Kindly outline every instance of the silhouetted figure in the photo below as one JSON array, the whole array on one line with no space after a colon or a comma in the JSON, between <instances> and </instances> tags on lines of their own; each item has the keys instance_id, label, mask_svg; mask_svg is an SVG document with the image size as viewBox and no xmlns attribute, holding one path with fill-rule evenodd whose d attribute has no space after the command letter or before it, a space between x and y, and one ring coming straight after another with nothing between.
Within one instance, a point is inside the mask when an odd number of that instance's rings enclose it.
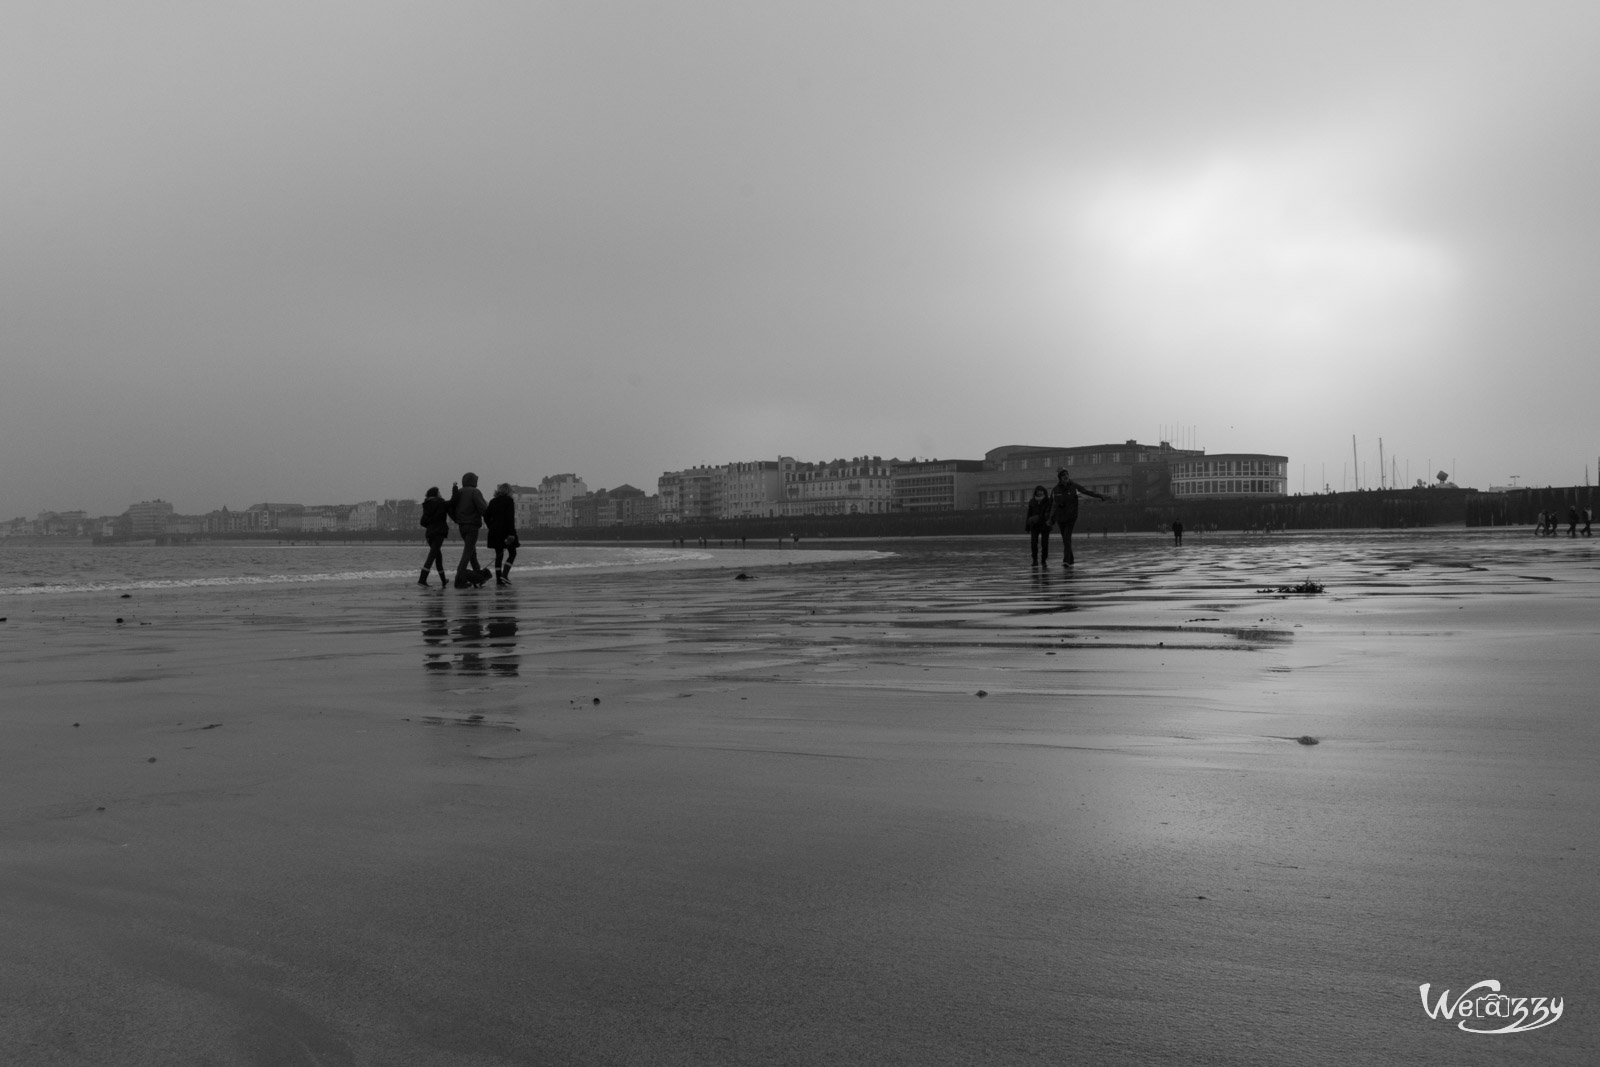
<instances>
[{"instance_id":1,"label":"silhouetted figure","mask_svg":"<svg viewBox=\"0 0 1600 1067\"><path fill-rule=\"evenodd\" d=\"M448 587L442 560L442 544L448 536L448 502L441 496L438 487L429 487L422 504L420 523L424 528L429 551L417 583L426 587L430 569L437 567L441 587Z\"/></svg>"},{"instance_id":2,"label":"silhouetted figure","mask_svg":"<svg viewBox=\"0 0 1600 1067\"><path fill-rule=\"evenodd\" d=\"M462 554L456 571L455 582L457 588L483 585L488 573L479 563L476 553L477 540L481 530L487 503L477 486L478 478L472 471L463 475L460 487L452 486L451 517L455 521L463 542Z\"/></svg>"},{"instance_id":3,"label":"silhouetted figure","mask_svg":"<svg viewBox=\"0 0 1600 1067\"><path fill-rule=\"evenodd\" d=\"M501 483L496 487L494 495L487 505L484 515L487 547L493 549L495 558L494 573L497 585L509 585L509 572L515 560L519 543L515 527L515 503L512 497L510 483Z\"/></svg>"},{"instance_id":4,"label":"silhouetted figure","mask_svg":"<svg viewBox=\"0 0 1600 1067\"><path fill-rule=\"evenodd\" d=\"M1569 505L1568 514L1568 536L1573 538L1577 537L1577 528L1579 520L1579 515L1576 505Z\"/></svg>"},{"instance_id":5,"label":"silhouetted figure","mask_svg":"<svg viewBox=\"0 0 1600 1067\"><path fill-rule=\"evenodd\" d=\"M1184 528L1181 520L1174 520L1171 527L1174 536L1175 544L1181 545L1183 541L1183 536Z\"/></svg>"},{"instance_id":6,"label":"silhouetted figure","mask_svg":"<svg viewBox=\"0 0 1600 1067\"><path fill-rule=\"evenodd\" d=\"M1033 564L1047 563L1050 534L1050 521L1051 503L1049 493L1043 485L1036 485L1027 507L1025 527L1030 536L1030 547Z\"/></svg>"},{"instance_id":7,"label":"silhouetted figure","mask_svg":"<svg viewBox=\"0 0 1600 1067\"><path fill-rule=\"evenodd\" d=\"M1075 561L1072 548L1071 537L1078 513L1080 493L1104 501L1103 496L1072 481L1067 468L1061 468L1058 472L1058 481L1051 493L1051 520L1061 533L1064 556L1063 567L1072 567Z\"/></svg>"}]
</instances>

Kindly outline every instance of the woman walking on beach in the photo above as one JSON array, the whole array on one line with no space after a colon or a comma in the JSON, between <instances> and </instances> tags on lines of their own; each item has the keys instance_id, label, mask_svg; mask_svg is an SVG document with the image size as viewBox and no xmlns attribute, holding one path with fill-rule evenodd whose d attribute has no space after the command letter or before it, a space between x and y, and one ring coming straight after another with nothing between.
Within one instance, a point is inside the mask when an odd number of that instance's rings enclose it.
<instances>
[{"instance_id":1,"label":"woman walking on beach","mask_svg":"<svg viewBox=\"0 0 1600 1067\"><path fill-rule=\"evenodd\" d=\"M497 586L509 585L509 572L515 560L519 542L515 529L515 506L509 483L502 483L497 486L484 514L484 522L487 530L486 543L495 553L495 575Z\"/></svg>"},{"instance_id":2,"label":"woman walking on beach","mask_svg":"<svg viewBox=\"0 0 1600 1067\"><path fill-rule=\"evenodd\" d=\"M1032 497L1028 503L1025 528L1030 533L1030 547L1033 564L1047 563L1050 534L1051 504L1049 493L1043 485L1036 485Z\"/></svg>"},{"instance_id":3,"label":"woman walking on beach","mask_svg":"<svg viewBox=\"0 0 1600 1067\"><path fill-rule=\"evenodd\" d=\"M1068 468L1061 468L1058 472L1058 481L1051 494L1051 521L1060 529L1063 545L1064 558L1063 567L1072 567L1075 563L1071 542L1071 536L1078 512L1080 494L1104 501L1105 497L1070 480Z\"/></svg>"},{"instance_id":4,"label":"woman walking on beach","mask_svg":"<svg viewBox=\"0 0 1600 1067\"><path fill-rule=\"evenodd\" d=\"M422 504L421 524L424 528L429 551L417 584L427 586L430 568L437 567L442 588L448 586L442 562L442 544L448 535L448 502L441 496L438 487L429 487Z\"/></svg>"},{"instance_id":5,"label":"woman walking on beach","mask_svg":"<svg viewBox=\"0 0 1600 1067\"><path fill-rule=\"evenodd\" d=\"M478 476L470 471L462 476L461 487L452 486L451 515L463 540L463 550L457 569L456 580L458 588L481 584L478 574L483 571L476 555L476 546L487 504L478 486Z\"/></svg>"}]
</instances>

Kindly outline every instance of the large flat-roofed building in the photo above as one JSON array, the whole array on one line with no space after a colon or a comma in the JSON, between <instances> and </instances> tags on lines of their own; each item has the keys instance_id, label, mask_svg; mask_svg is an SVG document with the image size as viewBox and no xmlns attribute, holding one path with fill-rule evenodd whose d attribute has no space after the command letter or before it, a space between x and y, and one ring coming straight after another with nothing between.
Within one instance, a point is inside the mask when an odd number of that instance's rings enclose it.
<instances>
[{"instance_id":1,"label":"large flat-roofed building","mask_svg":"<svg viewBox=\"0 0 1600 1067\"><path fill-rule=\"evenodd\" d=\"M1176 457L1201 454L1193 450L1177 449L1165 442L1151 446L1131 439L1119 444L1050 447L1010 445L991 450L984 459L988 469L980 476L977 506L981 508L1025 506L1035 485L1054 486L1059 468L1067 467L1074 482L1115 502L1140 502L1167 496L1167 469Z\"/></svg>"},{"instance_id":2,"label":"large flat-roofed building","mask_svg":"<svg viewBox=\"0 0 1600 1067\"><path fill-rule=\"evenodd\" d=\"M927 460L893 464L892 471L892 506L895 511L912 512L967 510L978 506L978 478L987 466L981 460Z\"/></svg>"},{"instance_id":3,"label":"large flat-roofed building","mask_svg":"<svg viewBox=\"0 0 1600 1067\"><path fill-rule=\"evenodd\" d=\"M174 506L169 503L158 499L153 501L145 501L130 505L126 512L131 536L136 537L147 537L164 533L167 525L174 515Z\"/></svg>"},{"instance_id":4,"label":"large flat-roofed building","mask_svg":"<svg viewBox=\"0 0 1600 1067\"><path fill-rule=\"evenodd\" d=\"M1246 495L1286 495L1286 456L1232 453L1207 456L1203 450L1176 448L1164 441L1152 446L1130 439L1123 443L1065 447L1005 446L986 453L986 471L979 477L978 508L1025 506L1035 485L1054 486L1058 469L1066 467L1074 481L1114 502L1143 503L1182 501L1204 497Z\"/></svg>"},{"instance_id":5,"label":"large flat-roofed building","mask_svg":"<svg viewBox=\"0 0 1600 1067\"><path fill-rule=\"evenodd\" d=\"M1170 477L1171 493L1179 502L1204 498L1244 496L1286 496L1288 457L1278 455L1229 453L1184 458L1172 463Z\"/></svg>"}]
</instances>

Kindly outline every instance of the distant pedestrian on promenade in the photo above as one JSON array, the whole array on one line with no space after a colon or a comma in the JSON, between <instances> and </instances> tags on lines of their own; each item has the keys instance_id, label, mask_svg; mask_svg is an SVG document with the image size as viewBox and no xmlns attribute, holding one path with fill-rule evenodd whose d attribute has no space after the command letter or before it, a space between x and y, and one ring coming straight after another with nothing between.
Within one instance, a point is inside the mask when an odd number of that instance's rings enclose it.
<instances>
[{"instance_id":1,"label":"distant pedestrian on promenade","mask_svg":"<svg viewBox=\"0 0 1600 1067\"><path fill-rule=\"evenodd\" d=\"M1171 527L1174 537L1175 544L1180 546L1183 542L1183 535L1184 529L1182 521L1175 519L1171 525Z\"/></svg>"},{"instance_id":2,"label":"distant pedestrian on promenade","mask_svg":"<svg viewBox=\"0 0 1600 1067\"><path fill-rule=\"evenodd\" d=\"M1579 514L1576 505L1569 505L1568 514L1568 536L1574 538L1578 536L1577 529L1579 518Z\"/></svg>"},{"instance_id":3,"label":"distant pedestrian on promenade","mask_svg":"<svg viewBox=\"0 0 1600 1067\"><path fill-rule=\"evenodd\" d=\"M516 557L519 541L515 528L515 504L509 483L501 483L497 487L485 510L486 545L494 551L495 557L494 571L497 585L503 586L510 585L509 572Z\"/></svg>"},{"instance_id":4,"label":"distant pedestrian on promenade","mask_svg":"<svg viewBox=\"0 0 1600 1067\"><path fill-rule=\"evenodd\" d=\"M1058 472L1058 481L1051 494L1051 521L1060 530L1063 544L1064 559L1063 566L1071 568L1075 562L1071 541L1072 532L1077 518L1080 494L1089 496L1099 500L1105 499L1102 495L1079 485L1071 480L1067 468L1061 468Z\"/></svg>"},{"instance_id":5,"label":"distant pedestrian on promenade","mask_svg":"<svg viewBox=\"0 0 1600 1067\"><path fill-rule=\"evenodd\" d=\"M442 560L442 544L448 536L448 502L441 496L438 487L429 487L423 501L420 523L424 528L429 551L417 583L426 587L430 569L436 567L439 575L441 587L448 587Z\"/></svg>"},{"instance_id":6,"label":"distant pedestrian on promenade","mask_svg":"<svg viewBox=\"0 0 1600 1067\"><path fill-rule=\"evenodd\" d=\"M1583 510L1583 520L1584 524L1581 532L1583 537L1588 537L1592 536L1591 530L1592 520L1592 507L1585 507Z\"/></svg>"},{"instance_id":7,"label":"distant pedestrian on promenade","mask_svg":"<svg viewBox=\"0 0 1600 1067\"><path fill-rule=\"evenodd\" d=\"M481 530L487 503L478 487L478 476L471 471L463 475L460 487L452 485L451 518L455 521L463 542L462 554L456 571L455 582L457 588L481 585L487 573L481 566L476 555L476 545Z\"/></svg>"},{"instance_id":8,"label":"distant pedestrian on promenade","mask_svg":"<svg viewBox=\"0 0 1600 1067\"><path fill-rule=\"evenodd\" d=\"M1028 503L1025 524L1025 528L1030 535L1030 546L1033 564L1048 563L1048 553L1051 524L1051 503L1049 493L1043 485L1036 485L1031 498Z\"/></svg>"}]
</instances>

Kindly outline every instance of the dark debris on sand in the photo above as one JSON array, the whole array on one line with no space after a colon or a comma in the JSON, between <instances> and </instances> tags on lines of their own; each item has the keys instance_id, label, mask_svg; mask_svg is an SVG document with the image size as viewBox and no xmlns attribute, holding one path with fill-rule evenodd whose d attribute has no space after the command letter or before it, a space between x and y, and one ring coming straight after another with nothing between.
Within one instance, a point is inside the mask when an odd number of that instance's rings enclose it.
<instances>
[{"instance_id":1,"label":"dark debris on sand","mask_svg":"<svg viewBox=\"0 0 1600 1067\"><path fill-rule=\"evenodd\" d=\"M1312 595L1324 593L1325 588L1323 584L1312 580L1308 580L1296 585L1284 585L1276 587L1260 588L1255 591L1258 593L1295 594Z\"/></svg>"}]
</instances>

